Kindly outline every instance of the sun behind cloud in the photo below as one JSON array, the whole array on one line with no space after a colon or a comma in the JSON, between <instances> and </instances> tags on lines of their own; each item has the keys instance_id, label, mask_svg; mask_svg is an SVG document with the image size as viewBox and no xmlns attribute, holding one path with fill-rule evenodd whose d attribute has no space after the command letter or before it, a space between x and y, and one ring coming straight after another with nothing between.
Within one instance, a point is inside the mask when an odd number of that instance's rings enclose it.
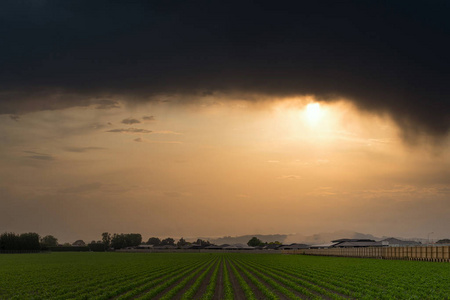
<instances>
[{"instance_id":1,"label":"sun behind cloud","mask_svg":"<svg viewBox=\"0 0 450 300\"><path fill-rule=\"evenodd\" d=\"M323 114L320 104L316 102L312 103L309 103L306 107L305 112L305 116L307 120L308 124L314 126L318 124L322 118Z\"/></svg>"}]
</instances>

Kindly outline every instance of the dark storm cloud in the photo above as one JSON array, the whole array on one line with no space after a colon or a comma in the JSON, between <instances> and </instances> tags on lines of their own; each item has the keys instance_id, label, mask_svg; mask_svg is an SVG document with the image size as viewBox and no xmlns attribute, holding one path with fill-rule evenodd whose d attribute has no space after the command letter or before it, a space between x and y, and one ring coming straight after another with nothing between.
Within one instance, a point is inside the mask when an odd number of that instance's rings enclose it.
<instances>
[{"instance_id":1,"label":"dark storm cloud","mask_svg":"<svg viewBox=\"0 0 450 300\"><path fill-rule=\"evenodd\" d=\"M1 38L0 59L0 113L13 114L28 111L90 105L89 98L107 95L129 95L135 102L172 94L201 96L228 92L269 96L283 96L313 94L326 102L341 97L348 98L362 109L391 114L407 135L423 131L439 137L448 133L450 122L448 111L450 92L449 57L450 1L423 2L419 1L258 1L253 3L244 1L46 1L40 2L7 0L0 3Z\"/></svg>"},{"instance_id":2,"label":"dark storm cloud","mask_svg":"<svg viewBox=\"0 0 450 300\"><path fill-rule=\"evenodd\" d=\"M130 125L133 124L142 123L138 120L133 118L127 118L123 120L122 121L121 123Z\"/></svg>"},{"instance_id":3,"label":"dark storm cloud","mask_svg":"<svg viewBox=\"0 0 450 300\"><path fill-rule=\"evenodd\" d=\"M107 109L120 108L120 106L118 102L113 100L103 99L96 102L97 106L94 108L99 109Z\"/></svg>"},{"instance_id":4,"label":"dark storm cloud","mask_svg":"<svg viewBox=\"0 0 450 300\"><path fill-rule=\"evenodd\" d=\"M155 117L153 116L143 116L143 120L146 121L154 121L155 119Z\"/></svg>"},{"instance_id":5,"label":"dark storm cloud","mask_svg":"<svg viewBox=\"0 0 450 300\"><path fill-rule=\"evenodd\" d=\"M52 161L56 159L51 155L37 152L31 151L24 151L24 153L30 154L32 154L25 157L33 159L37 160L46 161Z\"/></svg>"},{"instance_id":6,"label":"dark storm cloud","mask_svg":"<svg viewBox=\"0 0 450 300\"><path fill-rule=\"evenodd\" d=\"M20 116L18 115L12 115L8 116L11 117L9 118L17 122L20 120Z\"/></svg>"},{"instance_id":7,"label":"dark storm cloud","mask_svg":"<svg viewBox=\"0 0 450 300\"><path fill-rule=\"evenodd\" d=\"M103 184L98 182L93 182L95 183L84 184L72 187L70 187L59 190L60 193L65 193L69 194L76 193L74 194L90 192L97 190L101 188Z\"/></svg>"},{"instance_id":8,"label":"dark storm cloud","mask_svg":"<svg viewBox=\"0 0 450 300\"><path fill-rule=\"evenodd\" d=\"M87 152L93 150L102 150L106 148L98 147L65 147L64 150L69 152L82 153Z\"/></svg>"}]
</instances>

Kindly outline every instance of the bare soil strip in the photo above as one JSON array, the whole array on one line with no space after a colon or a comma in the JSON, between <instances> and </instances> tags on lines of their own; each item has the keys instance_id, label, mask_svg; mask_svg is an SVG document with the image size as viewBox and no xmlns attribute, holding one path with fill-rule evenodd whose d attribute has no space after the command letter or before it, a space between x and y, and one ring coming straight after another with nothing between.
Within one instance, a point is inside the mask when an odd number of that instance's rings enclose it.
<instances>
[{"instance_id":1,"label":"bare soil strip","mask_svg":"<svg viewBox=\"0 0 450 300\"><path fill-rule=\"evenodd\" d=\"M271 285L265 282L263 278L262 278L252 270L251 271L248 267L247 269L245 264L240 264L245 268L246 268L248 272L252 274L254 276L277 296L282 300L287 299L291 299L285 295L281 292L272 287ZM283 284L271 276L271 274L267 272L264 272L260 271L260 272L269 277L279 285L292 292L298 297L302 299L307 299L309 298L305 295L300 293L301 292L296 291L289 287Z\"/></svg>"},{"instance_id":2,"label":"bare soil strip","mask_svg":"<svg viewBox=\"0 0 450 300\"><path fill-rule=\"evenodd\" d=\"M245 281L249 286L253 292L257 300L258 299L266 299L266 297L248 277L242 272L240 270L237 266L236 262L234 261L233 260L233 264L236 268L239 273Z\"/></svg>"},{"instance_id":3,"label":"bare soil strip","mask_svg":"<svg viewBox=\"0 0 450 300\"><path fill-rule=\"evenodd\" d=\"M213 300L219 300L224 298L223 289L224 283L223 274L223 270L224 260L222 259L219 266L219 272L217 276L217 280L215 288L215 292L213 298Z\"/></svg>"},{"instance_id":4,"label":"bare soil strip","mask_svg":"<svg viewBox=\"0 0 450 300\"><path fill-rule=\"evenodd\" d=\"M214 263L213 261L209 261L207 264L203 264L196 269L191 272L195 272L199 270L200 270L194 277L189 280L188 281L181 290L176 293L176 295L174 295L173 299L181 299L182 295L190 288L197 279L204 271L210 265ZM156 299L160 299L160 298L165 296L165 294L172 290L175 287L182 281L184 280L186 276L189 276L189 274L184 277L183 277L179 280L177 280L177 282L166 289L161 293L159 293L159 297L155 298Z\"/></svg>"},{"instance_id":5,"label":"bare soil strip","mask_svg":"<svg viewBox=\"0 0 450 300\"><path fill-rule=\"evenodd\" d=\"M318 287L326 291L334 294L340 297L348 299L352 298L347 295L345 295L333 290L320 285L309 280L303 276L293 275L295 274L284 273L283 275L279 274L276 274L279 276L287 280L291 280L291 278L294 278L299 279L310 284ZM326 295L324 295L306 286L303 287L310 291L309 292L322 298L323 299L332 299L332 298ZM267 269L263 269L263 273L267 276L273 277L272 278L272 279L278 282L272 275L269 270L270 270L270 267L265 266L261 265L262 268L266 268ZM291 290L293 290L291 288L287 287L285 287ZM280 270L275 269L279 272Z\"/></svg>"},{"instance_id":6,"label":"bare soil strip","mask_svg":"<svg viewBox=\"0 0 450 300\"><path fill-rule=\"evenodd\" d=\"M159 279L157 278L156 278L154 273L157 273L155 272L151 274L153 276L148 276L148 281L141 284L129 290L127 290L111 298L111 300L114 300L119 298L133 290L143 286L147 284L152 281ZM160 277L168 276L165 274ZM129 280L127 279L127 281L131 281ZM149 289L151 289L150 287Z\"/></svg>"},{"instance_id":7,"label":"bare soil strip","mask_svg":"<svg viewBox=\"0 0 450 300\"><path fill-rule=\"evenodd\" d=\"M173 298L174 299L181 299L182 295L188 290L201 274L201 271L192 278L187 283ZM162 297L180 283L185 278L182 278L179 280L174 284L170 286L158 295L160 296L154 299L159 299Z\"/></svg>"},{"instance_id":8,"label":"bare soil strip","mask_svg":"<svg viewBox=\"0 0 450 300\"><path fill-rule=\"evenodd\" d=\"M230 281L233 287L234 299L237 300L245 300L245 294L243 290L240 286L230 267L229 262L227 259L226 266L230 279Z\"/></svg>"},{"instance_id":9,"label":"bare soil strip","mask_svg":"<svg viewBox=\"0 0 450 300\"><path fill-rule=\"evenodd\" d=\"M215 266L218 264L220 264L220 261L216 261L212 267L208 272L208 273L202 282L197 291L195 295L194 294L194 299L201 299L204 294L206 291L213 273L214 271ZM217 284L216 287L217 289Z\"/></svg>"},{"instance_id":10,"label":"bare soil strip","mask_svg":"<svg viewBox=\"0 0 450 300\"><path fill-rule=\"evenodd\" d=\"M156 281L159 279L166 277L170 274L170 269L166 269L165 271L169 271L163 273L164 275L160 275L158 279L157 276L150 276L148 277L148 281L137 286L129 290L126 290L118 295L110 299L116 299L120 298L136 289L138 289L152 282L152 281ZM145 290L132 297L130 297L130 299L134 299L150 291L160 285L164 283L164 281L160 282L159 282ZM186 265L181 267L180 270L185 270L197 264L193 263L195 264ZM152 274L155 275L155 272Z\"/></svg>"},{"instance_id":11,"label":"bare soil strip","mask_svg":"<svg viewBox=\"0 0 450 300\"><path fill-rule=\"evenodd\" d=\"M291 276L302 280L311 284L319 287L323 289L328 292L333 293L340 297L342 297L347 299L351 299L353 298L349 296L341 293L337 291L326 287L319 284L315 283L311 281L305 276L300 276L286 273L287 276ZM320 295L325 299L329 299L331 298L324 295ZM311 292L316 293L315 291L311 291ZM283 277L285 277L284 275Z\"/></svg>"},{"instance_id":12,"label":"bare soil strip","mask_svg":"<svg viewBox=\"0 0 450 300\"><path fill-rule=\"evenodd\" d=\"M170 278L166 278L168 279L146 290L130 299L134 299L142 297L148 297L147 294L152 292L153 290L157 289L166 282L172 279ZM181 277L173 283L168 287L165 288L157 293L158 297L160 297L169 291L181 281L185 278ZM194 267L201 268L202 268L206 266L205 262L200 264L196 264L196 266ZM175 276L179 275L175 273L173 277L177 277ZM185 273L186 269L182 271ZM153 297L154 298L157 296Z\"/></svg>"}]
</instances>

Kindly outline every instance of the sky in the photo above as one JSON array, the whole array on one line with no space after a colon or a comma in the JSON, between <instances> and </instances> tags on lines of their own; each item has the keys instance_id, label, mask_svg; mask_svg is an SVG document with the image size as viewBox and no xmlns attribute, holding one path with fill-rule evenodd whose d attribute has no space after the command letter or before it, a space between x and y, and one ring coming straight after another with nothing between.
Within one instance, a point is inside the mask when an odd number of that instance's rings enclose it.
<instances>
[{"instance_id":1,"label":"sky","mask_svg":"<svg viewBox=\"0 0 450 300\"><path fill-rule=\"evenodd\" d=\"M310 234L340 230L351 230L382 236L449 238L450 203L449 74L449 2L376 1L253 2L119 1L7 1L0 3L0 128L0 232L37 232L43 236L51 233L63 242L99 240L102 232L140 233L145 237L213 237L252 234Z\"/></svg>"}]
</instances>

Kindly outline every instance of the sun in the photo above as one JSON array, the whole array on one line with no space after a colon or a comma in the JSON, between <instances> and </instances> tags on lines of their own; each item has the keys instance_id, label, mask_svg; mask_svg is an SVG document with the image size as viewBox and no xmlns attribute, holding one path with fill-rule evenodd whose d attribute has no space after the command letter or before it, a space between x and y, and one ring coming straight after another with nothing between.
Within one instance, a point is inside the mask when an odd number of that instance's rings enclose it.
<instances>
[{"instance_id":1,"label":"sun","mask_svg":"<svg viewBox=\"0 0 450 300\"><path fill-rule=\"evenodd\" d=\"M305 114L307 121L310 125L316 125L320 120L322 116L322 111L319 103L315 102L313 103L309 103L306 107Z\"/></svg>"}]
</instances>

